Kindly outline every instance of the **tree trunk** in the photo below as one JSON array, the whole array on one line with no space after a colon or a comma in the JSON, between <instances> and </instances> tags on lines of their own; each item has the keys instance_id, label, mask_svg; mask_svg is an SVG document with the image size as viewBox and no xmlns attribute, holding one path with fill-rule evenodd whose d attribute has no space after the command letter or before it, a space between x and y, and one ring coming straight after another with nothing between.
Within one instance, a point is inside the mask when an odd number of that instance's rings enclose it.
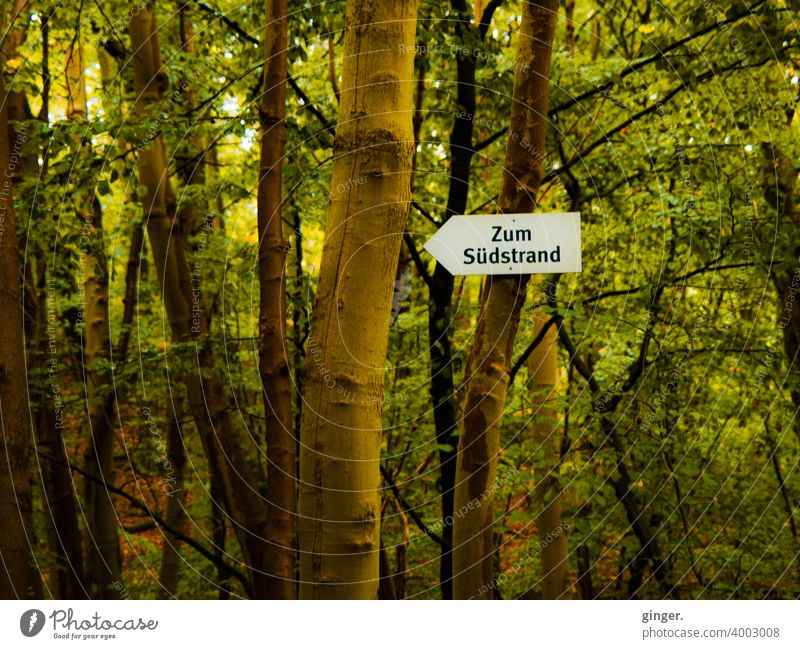
<instances>
[{"instance_id":1,"label":"tree trunk","mask_svg":"<svg viewBox=\"0 0 800 649\"><path fill-rule=\"evenodd\" d=\"M576 40L575 37L575 22L574 18L575 6L575 0L564 0L565 24L565 44L569 53L574 50Z\"/></svg>"},{"instance_id":2,"label":"tree trunk","mask_svg":"<svg viewBox=\"0 0 800 649\"><path fill-rule=\"evenodd\" d=\"M259 599L267 596L265 556L269 553L266 538L266 509L263 503L264 478L255 456L257 451L232 421L223 387L214 374L214 358L207 339L207 321L194 289L182 246L182 239L173 232L177 217L167 174L165 147L160 133L153 142L143 143L137 163L144 195L142 200L150 243L173 340L177 343L194 341L196 367L179 377L185 383L191 412L199 431L211 472L218 483L227 515L231 517L251 575L253 595ZM133 53L137 116L146 118L162 98L164 78L158 44L155 16L152 11L140 10L132 18L130 26L131 47ZM203 259L196 258L195 272Z\"/></svg>"},{"instance_id":3,"label":"tree trunk","mask_svg":"<svg viewBox=\"0 0 800 649\"><path fill-rule=\"evenodd\" d=\"M106 394L113 384L110 370L109 279L102 225L101 205L92 191L78 198L78 214L82 228L81 252L85 303L83 315L84 325L84 371L86 382L91 442L86 452L85 469L89 475L110 485L114 482L113 454L115 430L113 409L106 408ZM120 595L121 570L117 518L111 493L95 480L86 480L84 509L86 513L89 555L87 564L91 595L95 598L118 599ZM67 118L73 121L86 120L87 112L83 60L79 40L67 50L65 77L68 91Z\"/></svg>"},{"instance_id":4,"label":"tree trunk","mask_svg":"<svg viewBox=\"0 0 800 649\"><path fill-rule=\"evenodd\" d=\"M29 579L30 545L25 526L31 510L28 476L31 429L28 415L23 330L23 312L21 298L21 273L10 176L19 160L19 151L10 147L8 120L8 101L3 101L0 107L0 233L0 311L3 315L3 334L0 338L0 426L3 435L0 450L0 519L4 522L0 528L0 557L3 567L0 571L0 599L26 598ZM0 74L0 97L6 98L3 75ZM0 55L0 73L5 65L4 57ZM0 25L5 25L4 16L0 16Z\"/></svg>"},{"instance_id":5,"label":"tree trunk","mask_svg":"<svg viewBox=\"0 0 800 649\"><path fill-rule=\"evenodd\" d=\"M771 278L778 297L778 324L782 334L784 351L787 359L788 387L795 409L800 408L800 299L796 296L800 289L800 272L796 269L799 249L795 234L800 226L796 212L795 199L799 171L776 143L766 141L761 147L764 158L763 183L765 198L769 206L775 210L780 234L779 247L770 253L780 255L782 263L774 263L771 269ZM800 417L793 417L793 427L795 434L800 442ZM790 128L794 114L789 119Z\"/></svg>"},{"instance_id":6,"label":"tree trunk","mask_svg":"<svg viewBox=\"0 0 800 649\"><path fill-rule=\"evenodd\" d=\"M492 505L500 431L508 383L508 371L521 308L524 303L528 276L495 276L487 278L482 300L481 312L466 371L467 389L464 410L464 429L459 441L455 496L454 539L454 596L459 599L492 597L493 563ZM502 213L526 213L532 211L543 174L544 148L547 125L547 92L553 35L558 6L557 0L525 1L520 31L507 151L498 209Z\"/></svg>"},{"instance_id":7,"label":"tree trunk","mask_svg":"<svg viewBox=\"0 0 800 649\"><path fill-rule=\"evenodd\" d=\"M562 520L562 495L558 477L552 470L559 465L561 440L559 414L553 403L557 398L559 378L555 327L550 327L539 344L528 357L528 369L532 401L532 427L534 448L538 451L543 449L544 463L535 467L534 506L537 512L536 518L539 541L542 576L540 581L543 599L567 599L570 595L567 531ZM539 307L534 309L532 337L536 337L548 319Z\"/></svg>"},{"instance_id":8,"label":"tree trunk","mask_svg":"<svg viewBox=\"0 0 800 649\"><path fill-rule=\"evenodd\" d=\"M169 475L164 484L167 498L166 521L170 528L183 533L186 528L187 517L185 508L184 469L187 461L182 422L183 408L181 395L167 393L168 405L167 456ZM181 541L172 533L163 531L162 552L159 580L161 587L158 596L163 599L177 596L180 579L180 569L183 562L180 551ZM176 161L184 187L203 184L204 180L203 150L202 143L198 143L194 137L182 138L182 145L176 156ZM198 227L197 209L192 201L181 201L177 213L177 227L173 229L173 235L176 239L176 251L184 266L189 234ZM182 51L191 56L195 53L194 39L192 31L192 20L188 3L178 2L180 46ZM195 93L189 80L183 77L179 87L183 101L183 110L188 113L194 109ZM200 278L196 276L191 279L200 297Z\"/></svg>"},{"instance_id":9,"label":"tree trunk","mask_svg":"<svg viewBox=\"0 0 800 649\"><path fill-rule=\"evenodd\" d=\"M264 85L260 109L261 131L261 152L258 193L259 276L260 280L259 365L265 410L267 454L267 535L269 550L266 560L268 596L275 599L293 599L296 595L294 586L296 490L295 481L296 441L294 432L286 324L286 298L285 269L287 246L284 238L281 206L282 196L282 161L284 153L285 133L287 54L287 0L266 0L265 61Z\"/></svg>"},{"instance_id":10,"label":"tree trunk","mask_svg":"<svg viewBox=\"0 0 800 649\"><path fill-rule=\"evenodd\" d=\"M593 18L591 23L589 44L590 60L594 63L598 56L602 33L602 26L601 17L598 15Z\"/></svg>"},{"instance_id":11,"label":"tree trunk","mask_svg":"<svg viewBox=\"0 0 800 649\"><path fill-rule=\"evenodd\" d=\"M363 0L348 0L347 7L340 113L334 148L332 194L306 362L301 433L299 523L301 596L305 598L374 599L378 595L380 518L379 464L384 373L393 289L401 239L409 205L413 142L412 119L416 0L380 3Z\"/></svg>"},{"instance_id":12,"label":"tree trunk","mask_svg":"<svg viewBox=\"0 0 800 649\"><path fill-rule=\"evenodd\" d=\"M170 528L185 534L187 519L185 507L184 470L187 460L182 431L182 418L183 412L180 394L166 395L169 400L168 414L169 418L167 433L167 466L170 473L164 484L167 506L165 517ZM171 532L163 531L162 553L159 577L161 588L158 595L162 600L177 596L180 577L180 570L184 560L180 554L180 540Z\"/></svg>"},{"instance_id":13,"label":"tree trunk","mask_svg":"<svg viewBox=\"0 0 800 649\"><path fill-rule=\"evenodd\" d=\"M439 456L442 494L442 536L446 544L441 550L440 567L440 585L443 599L452 599L453 560L452 556L454 499L458 437L451 336L454 278L444 266L437 262L434 268L429 293L428 331L431 363L430 391ZM450 172L447 205L442 219L445 223L452 215L465 213L469 196L471 163L474 155L473 134L476 109L476 87L475 80L477 59L470 44L474 38L482 37L486 32L470 26L468 4L463 0L451 0L451 7L458 17L455 28L456 34L464 46L456 55L457 80L454 119L449 143L450 159ZM479 22L483 13L477 2L475 8Z\"/></svg>"}]
</instances>

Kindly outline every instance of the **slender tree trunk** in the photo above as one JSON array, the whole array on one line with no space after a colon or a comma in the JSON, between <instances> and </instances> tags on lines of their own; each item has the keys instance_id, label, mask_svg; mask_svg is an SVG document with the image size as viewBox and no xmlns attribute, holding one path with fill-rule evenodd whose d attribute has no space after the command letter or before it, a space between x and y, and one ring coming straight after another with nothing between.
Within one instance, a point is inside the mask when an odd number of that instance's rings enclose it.
<instances>
[{"instance_id":1,"label":"slender tree trunk","mask_svg":"<svg viewBox=\"0 0 800 649\"><path fill-rule=\"evenodd\" d=\"M566 529L562 517L562 496L559 481L553 470L559 463L560 457L561 427L559 415L554 402L558 396L557 388L559 381L555 327L550 327L539 344L530 355L527 362L532 399L532 426L534 449L543 450L544 462L535 468L534 506L537 512L536 518L539 541L542 576L540 581L543 599L564 599L570 597L569 566L569 552ZM533 315L532 337L537 337L548 317L536 306Z\"/></svg>"},{"instance_id":2,"label":"slender tree trunk","mask_svg":"<svg viewBox=\"0 0 800 649\"><path fill-rule=\"evenodd\" d=\"M602 34L602 26L601 17L598 15L592 19L590 31L589 49L590 55L590 61L595 62L599 52Z\"/></svg>"},{"instance_id":3,"label":"slender tree trunk","mask_svg":"<svg viewBox=\"0 0 800 649\"><path fill-rule=\"evenodd\" d=\"M468 383L464 409L464 427L459 442L455 496L454 542L454 597L461 599L491 597L493 573L493 520L492 495L495 480L500 431L508 383L508 371L521 308L524 303L528 276L496 276L487 278L482 300L481 313L469 359L466 374ZM553 35L558 6L557 0L524 1L516 66L508 145L498 209L502 213L526 213L532 211L543 174L544 146L547 127L547 94Z\"/></svg>"},{"instance_id":4,"label":"slender tree trunk","mask_svg":"<svg viewBox=\"0 0 800 649\"><path fill-rule=\"evenodd\" d=\"M296 494L295 475L296 453L286 329L286 298L285 269L287 249L282 218L282 171L285 137L285 112L287 60L287 0L266 0L265 69L260 110L261 130L261 153L258 194L259 273L260 283L259 348L259 368L262 384L266 423L267 461L267 530L269 549L266 564L269 598L292 599L296 596L294 583Z\"/></svg>"},{"instance_id":5,"label":"slender tree trunk","mask_svg":"<svg viewBox=\"0 0 800 649\"><path fill-rule=\"evenodd\" d=\"M85 470L92 476L106 483L114 485L113 455L115 432L113 411L106 408L107 398L105 394L113 382L108 368L110 359L109 280L103 233L101 205L92 191L79 198L78 215L81 221L82 237L81 257L85 300L83 316L84 322L84 363L90 427L90 444L86 452ZM87 520L90 590L93 597L104 599L118 599L120 595L121 570L117 518L112 495L96 480L87 480L84 505ZM67 50L65 75L68 95L67 119L78 122L86 120L87 112L83 60L79 40Z\"/></svg>"},{"instance_id":6,"label":"slender tree trunk","mask_svg":"<svg viewBox=\"0 0 800 649\"><path fill-rule=\"evenodd\" d=\"M50 345L48 326L56 327L55 295L48 291L48 275L44 266L35 271L30 265L26 269L27 274L25 296L27 313L31 319L27 321L26 334L33 342L28 352L28 367L47 368L47 379L39 383L29 383L30 399L39 405L33 416L43 513L49 550L56 559L55 576L50 585L50 595L56 599L84 599L88 594L83 562L82 543L72 476L61 432L63 423L57 415L54 387L61 388L58 350ZM38 286L34 282L32 276L38 276Z\"/></svg>"},{"instance_id":7,"label":"slender tree trunk","mask_svg":"<svg viewBox=\"0 0 800 649\"><path fill-rule=\"evenodd\" d=\"M253 595L257 598L268 597L265 560L268 553L266 522L266 508L263 503L264 477L256 457L257 451L231 418L228 401L222 385L214 375L214 358L207 338L207 321L193 285L180 238L173 235L177 217L167 174L165 147L160 133L153 142L144 143L139 153L138 164L147 229L173 340L178 343L194 341L196 367L180 376L187 388L189 405L200 435L213 478L218 483L227 515L231 517L251 575ZM131 46L133 54L137 116L146 118L162 98L164 78L158 44L155 15L152 11L140 10L132 18L130 26ZM199 258L193 272L198 271Z\"/></svg>"},{"instance_id":8,"label":"slender tree trunk","mask_svg":"<svg viewBox=\"0 0 800 649\"><path fill-rule=\"evenodd\" d=\"M28 350L28 367L47 368L47 380L29 385L30 398L40 405L35 410L32 420L36 444L39 484L48 548L55 559L54 577L50 584L49 594L57 598L79 599L85 597L80 535L70 473L60 432L61 420L57 417L56 400L53 389L58 384L59 367L55 348L51 348L47 337L48 317L47 263L30 260L25 269L26 275L24 303L27 316L24 331L30 343ZM26 143L29 134L27 126L10 128L9 136L14 156L8 171L12 186L17 186L27 178L34 178L38 171L37 150ZM33 118L24 93L10 91L3 99L9 104L9 118L22 121ZM27 28L23 26L13 30L9 33L4 49L7 57L17 58L17 49L24 41ZM43 19L41 27L43 42L43 77L47 79L47 20ZM30 592L35 595L42 585L36 566L32 565ZM40 118L47 115L49 81L43 84ZM25 25L24 2L17 2L14 12L19 25ZM24 515L33 523L30 511ZM53 323L57 316L53 310ZM31 535L30 544L35 543Z\"/></svg>"},{"instance_id":9,"label":"slender tree trunk","mask_svg":"<svg viewBox=\"0 0 800 649\"><path fill-rule=\"evenodd\" d=\"M454 499L458 437L451 336L454 278L444 266L436 262L429 291L429 307L428 324L431 365L430 393L433 406L434 423L439 453L442 493L442 535L446 545L441 549L440 568L440 583L443 599L452 599L453 560L452 556ZM457 83L455 111L449 146L451 164L447 204L443 218L444 223L453 215L466 212L469 193L471 163L474 155L473 134L476 109L476 58L469 43L486 32L469 25L469 9L466 0L451 0L451 7L459 19L456 23L456 34L465 47L456 56ZM475 8L479 20L483 13L477 2Z\"/></svg>"},{"instance_id":10,"label":"slender tree trunk","mask_svg":"<svg viewBox=\"0 0 800 649\"><path fill-rule=\"evenodd\" d=\"M167 465L170 472L168 481L164 483L167 501L165 517L171 529L184 533L187 521L185 506L184 471L187 459L182 431L182 417L183 413L180 395L168 395L169 403L169 419L167 431ZM165 599L177 596L183 559L180 550L180 540L171 532L163 531L162 552L159 576L160 585L159 598Z\"/></svg>"},{"instance_id":11,"label":"slender tree trunk","mask_svg":"<svg viewBox=\"0 0 800 649\"><path fill-rule=\"evenodd\" d=\"M410 178L413 150L412 114L416 0L379 3L364 0L347 0L340 115L334 148L332 187L337 188L330 206L307 356L301 436L299 521L301 597L305 598L376 599L379 578L380 490L379 458L382 433L382 399L390 313L399 248L410 201Z\"/></svg>"},{"instance_id":12,"label":"slender tree trunk","mask_svg":"<svg viewBox=\"0 0 800 649\"><path fill-rule=\"evenodd\" d=\"M9 138L8 104L2 72L0 75L0 97L6 99L0 106L0 311L3 315L3 334L0 339L0 430L3 434L0 449L0 519L4 522L0 528L0 599L26 598L29 579L30 543L26 531L26 525L31 509L28 475L31 432L28 414L23 331L23 313L21 297L21 274L11 183L12 165L19 162L19 152L11 149ZM5 64L5 57L0 54L0 73ZM5 26L5 15L0 17L0 25Z\"/></svg>"},{"instance_id":13,"label":"slender tree trunk","mask_svg":"<svg viewBox=\"0 0 800 649\"><path fill-rule=\"evenodd\" d=\"M168 409L167 458L170 475L166 484L167 505L166 520L170 528L183 533L186 528L187 518L185 509L184 470L187 461L182 422L183 408L181 396L170 393L167 397L169 405ZM165 531L162 540L162 552L159 581L161 585L160 598L177 597L180 578L180 569L183 562L180 550L181 542L174 534ZM194 138L183 138L181 150L175 155L184 187L204 184L204 167L202 159L202 143L197 143ZM191 200L181 200L177 215L177 227L172 231L176 241L176 249L184 267L189 234L198 227L197 209ZM194 56L195 48L191 15L188 3L179 2L178 11L181 50L190 56ZM194 107L195 92L189 80L183 78L179 88L182 94L184 112L190 112ZM191 279L200 296L199 276Z\"/></svg>"},{"instance_id":14,"label":"slender tree trunk","mask_svg":"<svg viewBox=\"0 0 800 649\"><path fill-rule=\"evenodd\" d=\"M227 528L226 519L224 513L219 505L222 500L219 487L216 481L212 474L210 491L211 503L211 515L212 537L213 545L215 553L222 563L226 553L226 546ZM218 567L216 579L216 586L218 590L218 600L228 600L230 596L231 581L230 574L221 567Z\"/></svg>"},{"instance_id":15,"label":"slender tree trunk","mask_svg":"<svg viewBox=\"0 0 800 649\"><path fill-rule=\"evenodd\" d=\"M781 237L779 252L786 261L782 264L775 264L770 275L779 301L778 325L781 329L789 376L788 387L795 408L800 408L800 296L800 269L797 264L799 246L795 235L800 227L795 205L798 171L791 161L776 143L766 142L761 147L764 158L763 184L765 197L769 206L775 210ZM795 417L793 423L795 434L800 441L800 417ZM787 122L790 128L794 117L793 113Z\"/></svg>"},{"instance_id":16,"label":"slender tree trunk","mask_svg":"<svg viewBox=\"0 0 800 649\"><path fill-rule=\"evenodd\" d=\"M578 567L577 587L580 595L580 599L586 600L595 599L595 594L592 579L592 566L590 553L587 545L583 544L577 548L576 553L577 569Z\"/></svg>"},{"instance_id":17,"label":"slender tree trunk","mask_svg":"<svg viewBox=\"0 0 800 649\"><path fill-rule=\"evenodd\" d=\"M565 26L565 44L569 52L572 52L575 46L575 24L574 20L575 4L575 0L564 0Z\"/></svg>"}]
</instances>

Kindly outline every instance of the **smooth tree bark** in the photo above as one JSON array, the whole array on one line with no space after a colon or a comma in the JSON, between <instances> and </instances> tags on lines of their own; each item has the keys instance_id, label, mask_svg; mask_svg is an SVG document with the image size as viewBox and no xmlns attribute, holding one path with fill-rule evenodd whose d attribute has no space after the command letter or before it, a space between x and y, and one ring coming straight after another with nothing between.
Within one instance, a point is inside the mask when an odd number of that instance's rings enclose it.
<instances>
[{"instance_id":1,"label":"smooth tree bark","mask_svg":"<svg viewBox=\"0 0 800 649\"><path fill-rule=\"evenodd\" d=\"M412 128L414 52L417 0L378 3L366 0L347 1L339 121L335 137L331 200L306 358L301 433L299 518L300 590L301 598L372 599L378 597L380 516L380 454L385 365L392 297L401 239L410 203L410 181L414 141Z\"/></svg>"},{"instance_id":2,"label":"smooth tree bark","mask_svg":"<svg viewBox=\"0 0 800 649\"><path fill-rule=\"evenodd\" d=\"M458 599L491 598L493 594L493 559L494 553L492 496L495 486L499 437L508 384L508 375L514 343L529 276L488 276L484 287L480 315L466 370L467 386L463 418L463 430L459 441L455 493L454 540L454 597ZM534 210L544 168L548 86L553 36L558 6L557 0L523 0L508 141L498 208L499 213L527 213Z\"/></svg>"},{"instance_id":3,"label":"smooth tree bark","mask_svg":"<svg viewBox=\"0 0 800 649\"><path fill-rule=\"evenodd\" d=\"M62 418L60 404L62 384L59 377L61 368L56 357L57 349L48 339L48 319L56 320L56 310L49 307L47 260L30 258L25 268L23 307L25 312L23 331L28 343L27 354L28 367L46 371L47 379L29 384L28 402L35 405L30 409L34 435L39 484L47 546L53 561L52 577L47 580L47 595L57 598L80 599L84 596L80 532L78 526L72 480L61 436ZM31 126L23 124L9 127L8 134L12 158L4 180L11 180L11 191L23 191L22 182L35 178L39 171L37 148L28 141ZM19 0L14 9L15 28L8 33L3 49L6 59L18 59L17 51L27 36L27 6ZM2 96L8 107L8 118L22 122L33 119L25 93L10 90ZM31 565L30 595L40 596L43 585L36 565ZM45 45L48 21L43 19L41 26L43 42L42 75L48 70L48 57ZM47 114L49 85L43 83L40 117ZM31 530L33 512L29 510L23 513ZM22 248L28 239L23 233L17 243Z\"/></svg>"},{"instance_id":4,"label":"smooth tree bark","mask_svg":"<svg viewBox=\"0 0 800 649\"><path fill-rule=\"evenodd\" d=\"M178 219L167 172L165 144L160 133L151 140L139 143L138 165L147 230L173 341L177 343L194 343L193 360L196 366L180 373L180 381L185 385L190 409L201 438L213 481L218 485L226 514L231 518L249 570L253 596L260 599L268 596L265 561L268 551L264 497L265 481L252 440L235 425L223 386L215 376L214 357L208 341L206 316L192 281L194 274L202 271L202 258L196 258L190 274L181 236L174 236ZM151 10L132 12L130 34L134 73L137 117L146 118L161 105L166 79L162 67L155 16Z\"/></svg>"},{"instance_id":5,"label":"smooth tree bark","mask_svg":"<svg viewBox=\"0 0 800 649\"><path fill-rule=\"evenodd\" d=\"M540 549L541 571L540 585L543 599L567 599L570 593L569 556L567 532L562 516L562 499L561 486L554 470L559 464L562 426L555 401L558 397L559 375L555 327L550 326L527 360L532 403L531 427L536 455L543 455L544 462L534 466L534 506L536 510L536 523ZM548 319L540 307L534 307L532 337L537 337Z\"/></svg>"},{"instance_id":6,"label":"smooth tree bark","mask_svg":"<svg viewBox=\"0 0 800 649\"><path fill-rule=\"evenodd\" d=\"M12 148L9 135L8 112L9 98L6 94L2 70L6 58L0 54L0 164L0 288L0 311L3 315L3 334L0 338L0 430L2 437L0 450L0 518L4 522L0 528L0 599L26 598L30 572L30 542L26 529L26 513L32 511L28 476L31 433L27 395L21 291L21 271L12 196L12 173L20 154ZM5 16L0 16L0 25L5 25Z\"/></svg>"},{"instance_id":7,"label":"smooth tree bark","mask_svg":"<svg viewBox=\"0 0 800 649\"><path fill-rule=\"evenodd\" d=\"M261 146L258 192L258 229L259 243L258 258L260 289L259 335L259 369L262 385L266 424L267 462L267 531L269 548L266 564L269 597L279 599L295 598L295 518L297 505L296 488L296 443L292 407L291 382L286 325L286 287L285 280L287 249L282 218L282 169L285 139L287 56L287 0L266 0L266 25L264 39L265 66L260 108Z\"/></svg>"},{"instance_id":8,"label":"smooth tree bark","mask_svg":"<svg viewBox=\"0 0 800 649\"><path fill-rule=\"evenodd\" d=\"M77 212L81 227L80 265L84 290L83 318L84 326L83 333L84 347L83 370L85 378L90 441L85 454L85 471L95 479L86 480L83 507L87 524L87 574L92 598L119 599L121 591L121 562L118 531L118 521L112 495L102 484L114 485L114 464L113 455L115 435L114 411L106 407L107 393L113 384L110 367L109 275L104 242L101 205L93 191L77 197ZM67 89L67 119L77 123L85 122L87 114L83 59L80 39L67 48L65 74Z\"/></svg>"}]
</instances>

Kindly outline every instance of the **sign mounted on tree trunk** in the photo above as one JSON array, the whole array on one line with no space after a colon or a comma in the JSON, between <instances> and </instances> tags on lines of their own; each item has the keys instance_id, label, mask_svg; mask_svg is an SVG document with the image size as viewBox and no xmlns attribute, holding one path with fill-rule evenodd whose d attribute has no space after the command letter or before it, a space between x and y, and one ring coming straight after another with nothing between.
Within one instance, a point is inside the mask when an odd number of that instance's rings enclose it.
<instances>
[{"instance_id":1,"label":"sign mounted on tree trunk","mask_svg":"<svg viewBox=\"0 0 800 649\"><path fill-rule=\"evenodd\" d=\"M540 213L531 214L453 215L425 245L425 249L453 275L498 275L578 272L582 271L580 213Z\"/></svg>"}]
</instances>

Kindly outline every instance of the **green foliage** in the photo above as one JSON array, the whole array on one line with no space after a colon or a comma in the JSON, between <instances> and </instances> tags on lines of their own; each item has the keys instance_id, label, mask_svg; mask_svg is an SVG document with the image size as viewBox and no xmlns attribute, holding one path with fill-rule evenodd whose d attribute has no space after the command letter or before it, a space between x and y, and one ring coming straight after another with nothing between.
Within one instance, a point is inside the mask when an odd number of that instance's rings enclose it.
<instances>
[{"instance_id":1,"label":"green foliage","mask_svg":"<svg viewBox=\"0 0 800 649\"><path fill-rule=\"evenodd\" d=\"M762 2L750 16L741 2L692 3L633 1L625 12L613 3L576 2L576 44L566 47L563 15L559 18L550 85L550 122L540 209L582 212L584 272L558 278L557 300L545 311L563 316L563 329L600 390L593 393L573 356L560 346L563 377L558 435L563 453L555 470L563 490L573 575L579 546L587 548L597 597L625 597L642 548L609 480L619 475L620 457L602 420L609 420L624 450L621 457L677 590L686 597L797 597L797 546L775 465L776 457L792 511L800 488L795 459L800 451L792 395L800 386L783 350L782 305L774 280L797 269L796 218L775 209L775 176L765 152L779 149L796 171L800 164L796 124L798 39L796 2ZM112 348L119 341L130 239L141 223L143 193L136 174L137 151L162 133L178 209L192 208L216 223L209 233L195 226L185 254L202 287L202 307L212 320L211 342L242 420L256 441L264 438L263 406L257 365L258 301L256 214L261 66L262 6L219 0L190 10L195 52L184 51L172 5L158 7L167 99L148 117L135 116L126 28L127 2L59 4L50 23L50 115L35 119L42 104L41 15L33 16L10 86L28 97L33 116L22 122L36 172L23 176L13 190L28 289L52 310L67 422L64 441L73 459L85 450L87 398L82 382L82 326L75 316L83 286L81 201L92 192L100 199L109 272ZM419 11L416 70L425 80L413 197L407 228L418 247L436 228L422 211L441 223L448 199L458 48L476 52L474 144L496 138L472 157L468 211L492 212L500 188L512 91L519 20L514 2L497 9L484 40L472 28L459 38L449 5L424 0ZM333 132L339 108L328 71L328 39L332 40L341 74L345 2L291 3L289 72L298 89L288 89L283 217L288 245L286 265L288 334L293 386L299 387L330 199ZM428 291L420 269L408 260L411 290L391 328L385 381L383 465L403 496L401 503L386 483L382 539L393 569L406 551L408 597L437 598L438 547L405 511L407 505L434 531L442 514L439 452L453 448L436 442L431 396L428 334ZM164 500L133 485L155 485L163 472L160 449L142 421L141 408L149 407L165 431L171 375L197 370L194 343L171 343L153 256L143 245L129 359L114 360L114 383L94 396L115 390L121 403L116 484L161 510ZM533 467L545 464L544 451L533 443L530 385L524 368L509 391L501 445L500 469L513 473L494 493L501 597L539 596L539 561ZM458 412L462 411L466 360L479 313L480 280L457 278L450 330ZM205 459L193 423L182 429L189 453L187 494L192 537L211 548L212 527ZM162 532L124 535L125 581L133 597L156 597ZM67 122L62 52L81 23L90 113L86 121ZM194 550L186 548L179 597L215 597L216 568ZM99 49L115 40L124 48L109 79L100 79ZM49 385L46 364L30 365L29 382L43 395ZM515 347L517 358L532 339L530 312L525 311ZM646 565L639 597L664 594ZM602 27L598 56L590 56L590 31L596 23ZM238 565L238 547L229 529L226 561ZM44 565L46 515L37 511ZM142 522L119 500L124 523ZM612 399L616 406L601 416L597 403ZM423 267L431 274L434 263L422 252ZM193 168L202 182L187 183ZM631 382L637 359L643 369Z\"/></svg>"}]
</instances>

